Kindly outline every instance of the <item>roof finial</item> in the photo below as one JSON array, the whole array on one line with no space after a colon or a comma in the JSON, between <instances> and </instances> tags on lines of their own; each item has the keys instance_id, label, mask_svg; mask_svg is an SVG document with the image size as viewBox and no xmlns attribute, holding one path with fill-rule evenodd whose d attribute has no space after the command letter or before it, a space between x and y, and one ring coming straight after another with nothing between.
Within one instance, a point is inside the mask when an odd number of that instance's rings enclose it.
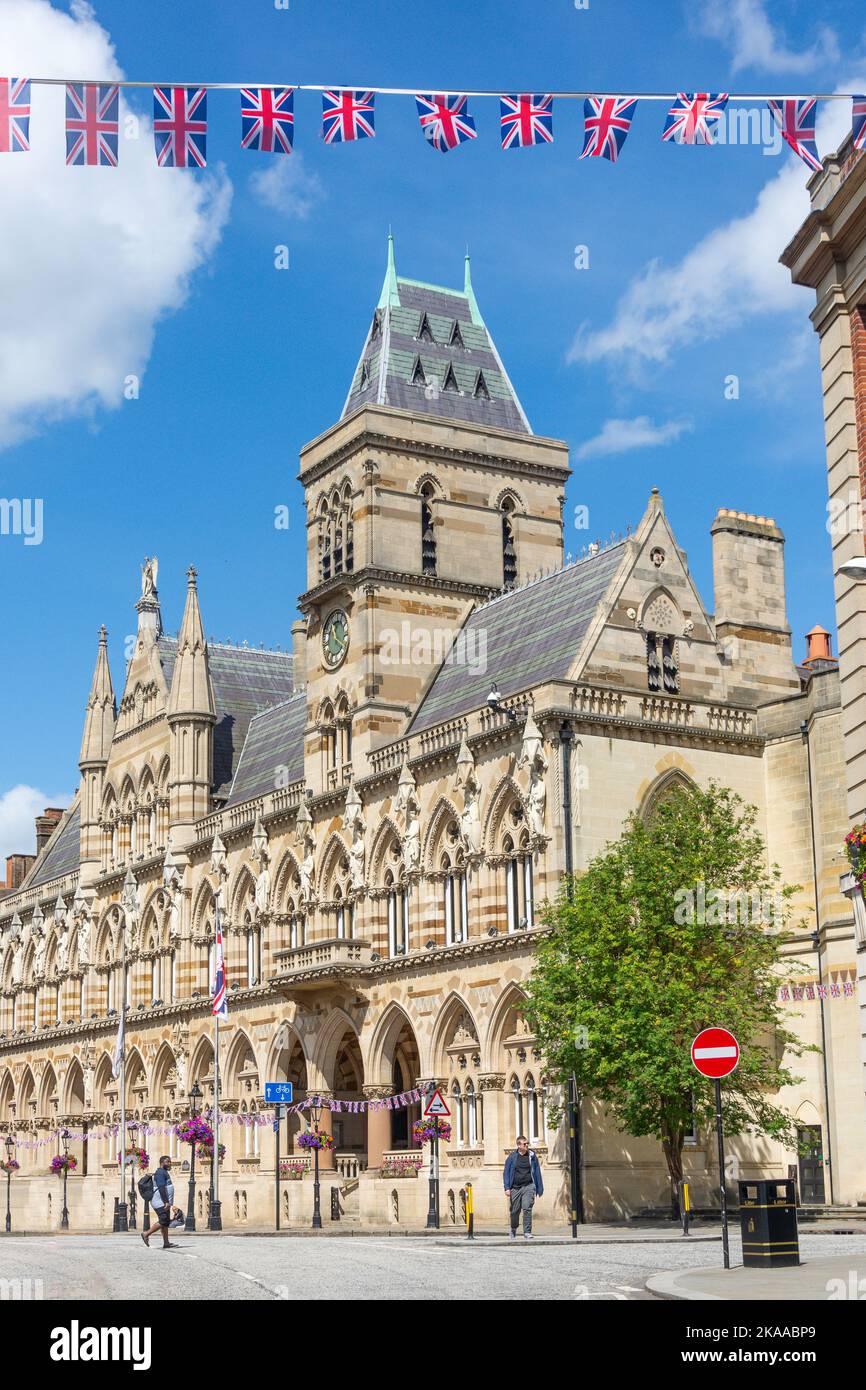
<instances>
[{"instance_id":1,"label":"roof finial","mask_svg":"<svg viewBox=\"0 0 866 1390\"><path fill-rule=\"evenodd\" d=\"M187 571L188 588L194 589L197 588L197 569L193 566L191 564Z\"/></svg>"},{"instance_id":2,"label":"roof finial","mask_svg":"<svg viewBox=\"0 0 866 1390\"><path fill-rule=\"evenodd\" d=\"M386 273L377 308L382 309L390 305L399 307L400 303L396 273L393 234L389 223Z\"/></svg>"},{"instance_id":3,"label":"roof finial","mask_svg":"<svg viewBox=\"0 0 866 1390\"><path fill-rule=\"evenodd\" d=\"M468 301L470 310L471 321L475 324L483 326L483 321L473 288L471 278L469 247L467 242L464 266L464 294Z\"/></svg>"}]
</instances>

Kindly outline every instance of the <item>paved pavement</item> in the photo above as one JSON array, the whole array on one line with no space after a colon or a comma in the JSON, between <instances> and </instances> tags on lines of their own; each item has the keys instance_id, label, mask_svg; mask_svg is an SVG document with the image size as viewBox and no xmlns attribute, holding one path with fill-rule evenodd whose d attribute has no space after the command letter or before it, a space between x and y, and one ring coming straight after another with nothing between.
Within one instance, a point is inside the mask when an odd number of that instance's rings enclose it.
<instances>
[{"instance_id":1,"label":"paved pavement","mask_svg":"<svg viewBox=\"0 0 866 1390\"><path fill-rule=\"evenodd\" d=\"M710 1268L686 1271L672 1270L650 1276L648 1290L660 1298L695 1301L743 1300L748 1301L854 1301L866 1299L866 1249L862 1240L856 1240L857 1248L846 1246L846 1253L826 1255L827 1245L818 1246L814 1241L804 1242L801 1237L801 1265L794 1267L768 1270L738 1267L729 1270Z\"/></svg>"},{"instance_id":2,"label":"paved pavement","mask_svg":"<svg viewBox=\"0 0 866 1390\"><path fill-rule=\"evenodd\" d=\"M465 1301L469 1289L475 1300L649 1300L646 1282L663 1270L677 1276L707 1268L722 1251L716 1243L642 1231L637 1238L623 1240L624 1228L613 1228L617 1237L609 1242L595 1237L575 1242L565 1239L509 1242L494 1236L480 1236L473 1243L459 1237L359 1235L347 1239L319 1237L313 1260L309 1237L297 1235L175 1235L176 1249L163 1251L156 1241L146 1250L139 1235L0 1236L0 1300L18 1295L53 1300L107 1300L118 1298L182 1300L422 1300ZM866 1236L808 1235L802 1238L803 1257L816 1261L838 1257L844 1268L866 1269ZM732 1242L732 1257L740 1260L737 1240Z\"/></svg>"}]
</instances>

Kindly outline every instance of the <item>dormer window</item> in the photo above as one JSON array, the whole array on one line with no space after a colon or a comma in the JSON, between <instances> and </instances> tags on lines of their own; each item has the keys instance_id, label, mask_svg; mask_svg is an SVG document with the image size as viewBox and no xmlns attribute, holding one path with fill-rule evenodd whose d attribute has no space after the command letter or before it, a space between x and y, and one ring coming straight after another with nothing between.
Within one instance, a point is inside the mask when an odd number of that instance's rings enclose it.
<instances>
[{"instance_id":1,"label":"dormer window","mask_svg":"<svg viewBox=\"0 0 866 1390\"><path fill-rule=\"evenodd\" d=\"M416 336L419 341L434 342L434 337L427 313L423 312L421 316L418 332Z\"/></svg>"},{"instance_id":2,"label":"dormer window","mask_svg":"<svg viewBox=\"0 0 866 1390\"><path fill-rule=\"evenodd\" d=\"M410 380L410 383L417 386L426 386L428 383L427 378L420 356L416 356Z\"/></svg>"},{"instance_id":3,"label":"dormer window","mask_svg":"<svg viewBox=\"0 0 866 1390\"><path fill-rule=\"evenodd\" d=\"M490 393L484 376L483 371L479 370L476 381L473 394L476 399L490 400Z\"/></svg>"},{"instance_id":4,"label":"dormer window","mask_svg":"<svg viewBox=\"0 0 866 1390\"><path fill-rule=\"evenodd\" d=\"M449 363L445 375L442 388L443 391L449 391L459 393L460 390L452 364Z\"/></svg>"},{"instance_id":5,"label":"dormer window","mask_svg":"<svg viewBox=\"0 0 866 1390\"><path fill-rule=\"evenodd\" d=\"M449 341L449 345L453 347L459 347L465 350L465 345L459 325L459 321L455 319L453 325Z\"/></svg>"},{"instance_id":6,"label":"dormer window","mask_svg":"<svg viewBox=\"0 0 866 1390\"><path fill-rule=\"evenodd\" d=\"M368 365L365 360L362 365L361 376L359 387L359 390L363 390L370 382L370 375Z\"/></svg>"},{"instance_id":7,"label":"dormer window","mask_svg":"<svg viewBox=\"0 0 866 1390\"><path fill-rule=\"evenodd\" d=\"M381 323L380 310L375 311L369 338L371 343L379 337L381 332Z\"/></svg>"}]
</instances>

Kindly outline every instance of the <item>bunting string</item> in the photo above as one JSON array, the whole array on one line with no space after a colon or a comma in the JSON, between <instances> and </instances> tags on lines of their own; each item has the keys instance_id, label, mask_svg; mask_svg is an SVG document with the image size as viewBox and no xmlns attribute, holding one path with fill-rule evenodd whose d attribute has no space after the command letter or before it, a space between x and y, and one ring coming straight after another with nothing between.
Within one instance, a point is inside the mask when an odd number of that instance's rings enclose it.
<instances>
[{"instance_id":1,"label":"bunting string","mask_svg":"<svg viewBox=\"0 0 866 1390\"><path fill-rule=\"evenodd\" d=\"M781 138L813 171L823 167L814 141L818 101L852 102L852 141L856 150L866 147L866 94L840 92L805 95L688 92L620 94L573 91L510 94L486 90L421 92L399 87L330 87L318 84L154 83L131 79L111 80L0 77L0 153L29 153L32 87L66 87L66 165L116 167L119 160L120 118L119 91L151 88L153 103L153 136L158 167L193 169L207 166L208 92L236 91L240 94L241 148L274 154L291 154L294 141L294 92L320 93L322 102L321 136L328 145L375 138L375 103L378 95L414 97L421 132L432 149L444 154L478 137L475 118L469 109L469 100L500 100L499 138L503 150L554 143L554 101L584 101L584 142L579 158L598 157L617 162L640 102L666 102L669 108L660 139L667 144L710 145L752 142L751 112L728 111L729 103L759 103L768 110ZM726 130L729 117L734 135Z\"/></svg>"}]
</instances>

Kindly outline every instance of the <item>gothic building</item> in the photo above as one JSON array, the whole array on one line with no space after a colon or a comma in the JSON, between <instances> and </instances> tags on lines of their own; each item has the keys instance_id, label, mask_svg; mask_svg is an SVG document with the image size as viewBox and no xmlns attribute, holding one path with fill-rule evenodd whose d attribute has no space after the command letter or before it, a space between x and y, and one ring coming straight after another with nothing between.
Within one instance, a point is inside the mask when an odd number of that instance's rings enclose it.
<instances>
[{"instance_id":1,"label":"gothic building","mask_svg":"<svg viewBox=\"0 0 866 1390\"><path fill-rule=\"evenodd\" d=\"M824 1201L827 1146L832 1147L836 1201L866 1196L857 1071L854 920L837 884L846 823L837 666L822 646L796 666L785 609L782 532L772 519L723 508L711 525L716 613L707 612L655 489L633 530L566 557L567 445L534 433L478 307L467 266L462 291L398 277L390 244L386 277L340 420L300 452L307 530L307 577L291 654L208 643L193 568L177 638L165 635L155 561L144 564L135 646L116 699L103 629L84 718L79 790L20 885L0 897L0 1127L19 1139L14 1201L27 1230L57 1225L59 1192L47 1169L65 1125L78 1163L68 1198L78 1228L110 1228L119 1179L116 1139L106 1136L121 1107L111 1059L126 990L126 1113L162 1132L188 1113L194 1082L210 1102L215 1082L211 1006L216 891L226 943L229 1013L220 1040L224 1225L272 1221L275 1154L272 1127L250 1122L265 1110L265 1081L292 1081L297 1099L317 1094L341 1103L322 1115L336 1145L322 1160L347 1214L367 1223L422 1222L428 1195L410 1155L418 1105L359 1109L435 1080L452 1107L453 1133L442 1154L442 1219L459 1220L462 1190L471 1179L480 1220L502 1218L501 1165L518 1132L528 1133L546 1172L541 1217L563 1219L567 1206L564 1134L548 1123L554 1094L522 1007L543 905L569 868L579 873L635 810L646 813L675 783L723 781L758 806L770 856L800 889L799 913L818 934L797 951L804 996L791 1009L804 1038L818 1042L824 1013L828 1083L815 1053L798 1065L805 1079L787 1098L813 1151L802 1195ZM657 1144L618 1133L593 1104L584 1105L581 1180L590 1218L665 1205L668 1180ZM303 1118L291 1116L281 1206L286 1222L310 1220L308 1160L294 1141ZM730 1147L743 1172L786 1173L799 1156L743 1139ZM713 1137L697 1131L688 1141L687 1165L701 1203L717 1184ZM157 1133L146 1147L187 1157L175 1136Z\"/></svg>"}]
</instances>

